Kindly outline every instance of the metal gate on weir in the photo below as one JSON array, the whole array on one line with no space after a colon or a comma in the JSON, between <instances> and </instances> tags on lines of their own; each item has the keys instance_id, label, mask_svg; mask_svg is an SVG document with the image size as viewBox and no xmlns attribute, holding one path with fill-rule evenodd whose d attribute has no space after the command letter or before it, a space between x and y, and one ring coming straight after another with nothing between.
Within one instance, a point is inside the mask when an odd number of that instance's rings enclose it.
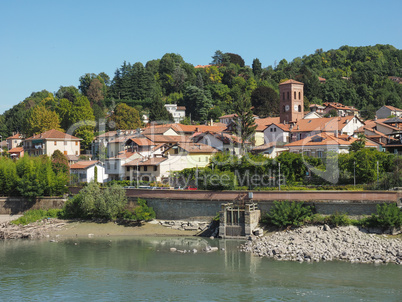
<instances>
[{"instance_id":1,"label":"metal gate on weir","mask_svg":"<svg viewBox=\"0 0 402 302\"><path fill-rule=\"evenodd\" d=\"M244 209L241 209L237 207L235 208L228 207L227 209L226 207L226 222L225 235L227 236L234 237L245 236L245 213Z\"/></svg>"}]
</instances>

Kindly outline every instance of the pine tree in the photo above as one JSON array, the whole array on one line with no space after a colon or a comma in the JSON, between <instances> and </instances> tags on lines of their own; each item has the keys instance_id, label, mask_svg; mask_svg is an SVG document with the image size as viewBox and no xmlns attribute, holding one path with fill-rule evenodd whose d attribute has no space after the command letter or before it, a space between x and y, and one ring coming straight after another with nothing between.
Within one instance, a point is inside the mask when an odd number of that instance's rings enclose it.
<instances>
[{"instance_id":1,"label":"pine tree","mask_svg":"<svg viewBox=\"0 0 402 302\"><path fill-rule=\"evenodd\" d=\"M169 112L168 111L164 105L163 101L160 99L155 99L150 108L149 120L155 122L159 122L163 123L168 122L174 122L174 119L171 113Z\"/></svg>"},{"instance_id":2,"label":"pine tree","mask_svg":"<svg viewBox=\"0 0 402 302\"><path fill-rule=\"evenodd\" d=\"M243 154L246 152L245 147L245 143L248 141L252 143L254 142L254 136L255 130L257 126L254 121L254 117L251 108L251 102L247 97L243 96L239 100L235 102L234 107L236 116L234 118L234 134L241 138L241 148L240 153Z\"/></svg>"}]
</instances>

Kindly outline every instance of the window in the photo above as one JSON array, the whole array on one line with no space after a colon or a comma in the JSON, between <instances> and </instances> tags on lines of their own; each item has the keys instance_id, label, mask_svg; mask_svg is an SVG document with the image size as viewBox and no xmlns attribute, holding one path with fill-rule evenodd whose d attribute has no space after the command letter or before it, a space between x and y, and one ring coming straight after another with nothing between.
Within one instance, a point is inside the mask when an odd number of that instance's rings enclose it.
<instances>
[{"instance_id":1,"label":"window","mask_svg":"<svg viewBox=\"0 0 402 302\"><path fill-rule=\"evenodd\" d=\"M76 150L75 155L78 156L78 151L77 152Z\"/></svg>"},{"instance_id":2,"label":"window","mask_svg":"<svg viewBox=\"0 0 402 302\"><path fill-rule=\"evenodd\" d=\"M130 171L130 167L128 165L126 168L127 173L128 172Z\"/></svg>"},{"instance_id":3,"label":"window","mask_svg":"<svg viewBox=\"0 0 402 302\"><path fill-rule=\"evenodd\" d=\"M301 92L299 92L299 101L301 98Z\"/></svg>"},{"instance_id":4,"label":"window","mask_svg":"<svg viewBox=\"0 0 402 302\"><path fill-rule=\"evenodd\" d=\"M294 91L294 99L296 99L296 91Z\"/></svg>"},{"instance_id":5,"label":"window","mask_svg":"<svg viewBox=\"0 0 402 302\"><path fill-rule=\"evenodd\" d=\"M285 100L285 93L283 91L283 94L282 99Z\"/></svg>"},{"instance_id":6,"label":"window","mask_svg":"<svg viewBox=\"0 0 402 302\"><path fill-rule=\"evenodd\" d=\"M285 106L283 106L283 112L285 112Z\"/></svg>"},{"instance_id":7,"label":"window","mask_svg":"<svg viewBox=\"0 0 402 302\"><path fill-rule=\"evenodd\" d=\"M205 161L208 162L208 157L205 157Z\"/></svg>"},{"instance_id":8,"label":"window","mask_svg":"<svg viewBox=\"0 0 402 302\"><path fill-rule=\"evenodd\" d=\"M154 166L154 171L157 171L158 170L158 166Z\"/></svg>"},{"instance_id":9,"label":"window","mask_svg":"<svg viewBox=\"0 0 402 302\"><path fill-rule=\"evenodd\" d=\"M54 142L54 146L57 146L57 142L55 140Z\"/></svg>"},{"instance_id":10,"label":"window","mask_svg":"<svg viewBox=\"0 0 402 302\"><path fill-rule=\"evenodd\" d=\"M273 130L274 129L270 128L270 132L273 132Z\"/></svg>"},{"instance_id":11,"label":"window","mask_svg":"<svg viewBox=\"0 0 402 302\"><path fill-rule=\"evenodd\" d=\"M298 112L301 112L301 105L298 105Z\"/></svg>"},{"instance_id":12,"label":"window","mask_svg":"<svg viewBox=\"0 0 402 302\"><path fill-rule=\"evenodd\" d=\"M114 168L116 171L117 167L117 162L115 162L114 164Z\"/></svg>"},{"instance_id":13,"label":"window","mask_svg":"<svg viewBox=\"0 0 402 302\"><path fill-rule=\"evenodd\" d=\"M290 96L289 92L287 92L287 98L289 101Z\"/></svg>"},{"instance_id":14,"label":"window","mask_svg":"<svg viewBox=\"0 0 402 302\"><path fill-rule=\"evenodd\" d=\"M322 158L323 156L323 151L317 151L317 157Z\"/></svg>"},{"instance_id":15,"label":"window","mask_svg":"<svg viewBox=\"0 0 402 302\"><path fill-rule=\"evenodd\" d=\"M147 166L144 166L144 171L147 171Z\"/></svg>"},{"instance_id":16,"label":"window","mask_svg":"<svg viewBox=\"0 0 402 302\"><path fill-rule=\"evenodd\" d=\"M76 140L75 145L78 146L78 141L77 142Z\"/></svg>"},{"instance_id":17,"label":"window","mask_svg":"<svg viewBox=\"0 0 402 302\"><path fill-rule=\"evenodd\" d=\"M276 132L276 128L273 128L274 132Z\"/></svg>"}]
</instances>

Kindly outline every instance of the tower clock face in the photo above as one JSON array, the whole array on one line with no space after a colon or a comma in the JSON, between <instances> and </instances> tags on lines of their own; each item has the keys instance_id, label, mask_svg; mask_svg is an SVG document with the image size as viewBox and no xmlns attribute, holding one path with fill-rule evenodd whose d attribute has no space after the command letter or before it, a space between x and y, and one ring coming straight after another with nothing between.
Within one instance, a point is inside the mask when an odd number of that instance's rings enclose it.
<instances>
[{"instance_id":1,"label":"tower clock face","mask_svg":"<svg viewBox=\"0 0 402 302\"><path fill-rule=\"evenodd\" d=\"M294 110L297 111L298 111L298 106L296 105L294 105Z\"/></svg>"},{"instance_id":2,"label":"tower clock face","mask_svg":"<svg viewBox=\"0 0 402 302\"><path fill-rule=\"evenodd\" d=\"M286 105L285 108L286 111L289 111L290 108L289 105Z\"/></svg>"}]
</instances>

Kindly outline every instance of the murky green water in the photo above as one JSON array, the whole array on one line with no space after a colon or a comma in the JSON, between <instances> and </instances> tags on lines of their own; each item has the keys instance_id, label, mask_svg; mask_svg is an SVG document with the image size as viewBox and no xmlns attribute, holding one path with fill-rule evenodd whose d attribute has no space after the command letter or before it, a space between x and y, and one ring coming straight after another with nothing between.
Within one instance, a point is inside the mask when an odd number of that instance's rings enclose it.
<instances>
[{"instance_id":1,"label":"murky green water","mask_svg":"<svg viewBox=\"0 0 402 302\"><path fill-rule=\"evenodd\" d=\"M310 264L306 263L280 262L257 258L237 250L240 241L220 240L213 240L198 238L113 238L65 239L59 242L18 240L0 241L0 300L5 301L251 301L402 301L402 266L393 265L374 265L334 262ZM182 254L169 252L171 247L189 250L195 248L200 252ZM226 249L211 254L200 251L208 245Z\"/></svg>"}]
</instances>

